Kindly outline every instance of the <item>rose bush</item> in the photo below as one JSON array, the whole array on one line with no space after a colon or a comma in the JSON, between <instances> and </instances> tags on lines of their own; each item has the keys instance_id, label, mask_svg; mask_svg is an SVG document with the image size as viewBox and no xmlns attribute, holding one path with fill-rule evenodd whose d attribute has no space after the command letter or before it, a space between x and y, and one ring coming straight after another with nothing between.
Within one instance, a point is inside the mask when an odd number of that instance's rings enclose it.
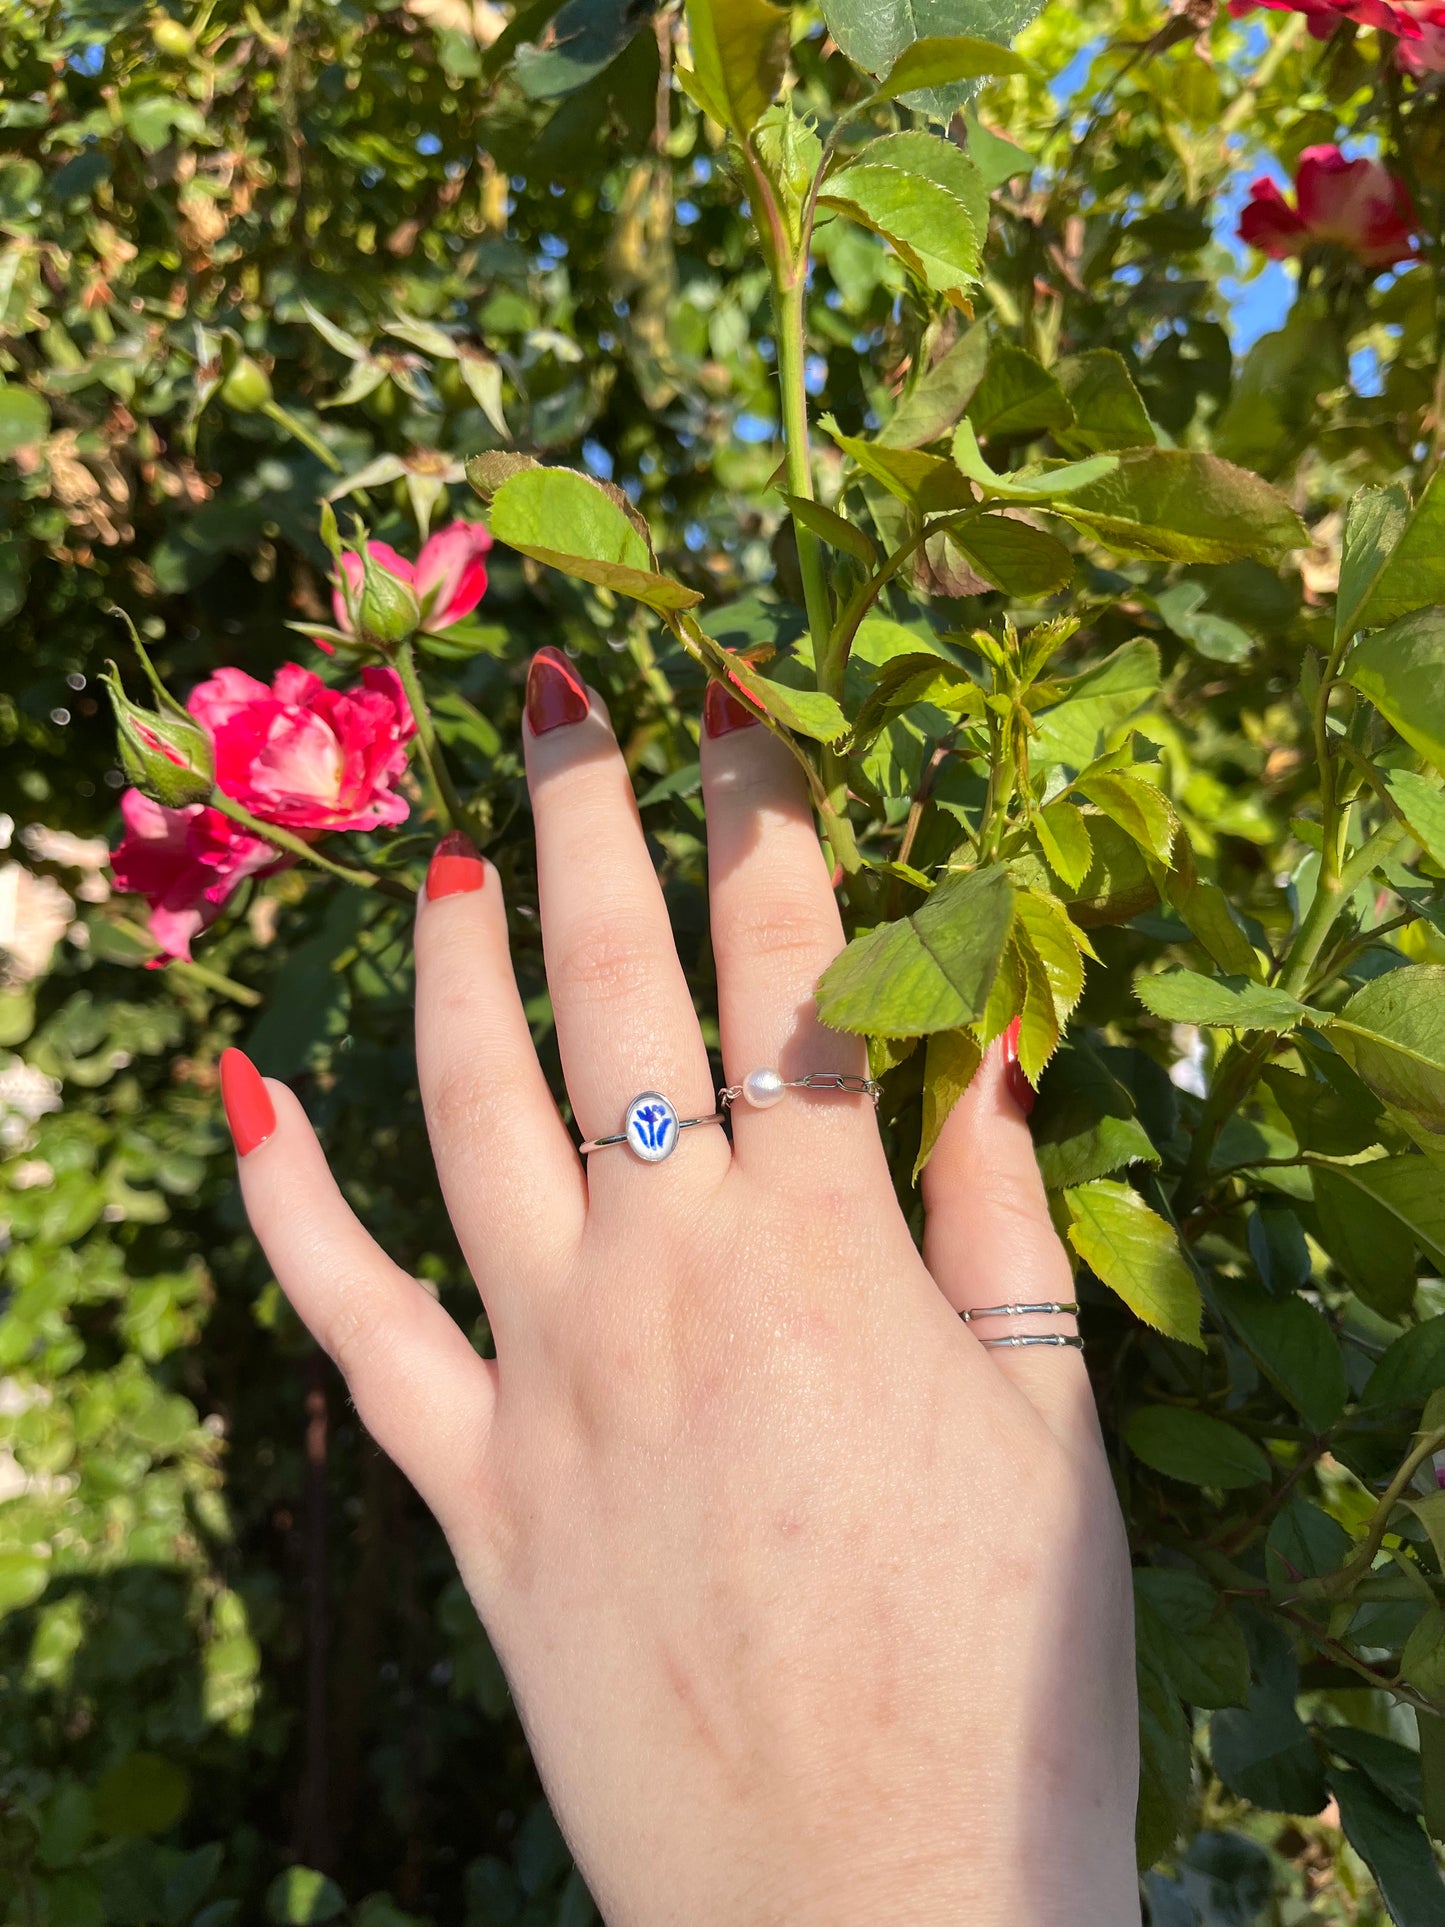
<instances>
[{"instance_id":1,"label":"rose bush","mask_svg":"<svg viewBox=\"0 0 1445 1927\"><path fill-rule=\"evenodd\" d=\"M498 1667L432 1524L367 1440L241 1230L214 1084L231 1041L300 1090L370 1227L490 1345L428 1164L409 1045L411 895L442 829L465 820L506 874L518 978L542 1059L556 1073L516 744L525 657L544 642L577 656L614 716L702 1011L711 1005L695 737L706 690L727 684L806 765L855 941L821 988L828 1021L871 1037L886 1144L902 1198L986 1038L1016 1022L1041 1168L1077 1266L1091 1368L1136 1560L1143 1893L1152 1926L1431 1927L1440 1920L1442 1539L1442 937L1441 165L1428 7L1178 8L1103 0L1031 13L1026 0L916 0L919 42L873 5L671 11L575 2L563 14L424 0L360 11L298 0L282 25L247 4L38 8L0 0L0 613L0 830L14 847L0 898L4 1280L0 1372L0 1903L17 1921L218 1926L249 1920L582 1927L594 1910L539 1795ZM1285 263L1286 304L1260 318L1225 211L1252 175L1345 144L1325 190L1404 181L1419 242L1382 269L1407 220L1393 190ZM111 889L93 855L128 782L97 682L109 657L136 674L114 607L129 613L170 691L214 690L214 771L141 741L143 776L220 786L172 805L126 801L120 850ZM920 953L948 960L934 997L908 1002ZM288 666L298 632L336 649Z\"/></svg>"}]
</instances>

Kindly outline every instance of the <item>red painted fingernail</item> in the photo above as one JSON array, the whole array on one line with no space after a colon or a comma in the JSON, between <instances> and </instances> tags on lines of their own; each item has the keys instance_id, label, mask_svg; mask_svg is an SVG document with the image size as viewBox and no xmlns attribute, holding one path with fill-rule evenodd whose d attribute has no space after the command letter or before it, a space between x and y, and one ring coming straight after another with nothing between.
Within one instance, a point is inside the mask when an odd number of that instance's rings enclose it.
<instances>
[{"instance_id":1,"label":"red painted fingernail","mask_svg":"<svg viewBox=\"0 0 1445 1927\"><path fill-rule=\"evenodd\" d=\"M273 1104L262 1078L247 1056L238 1049L228 1048L222 1054L220 1062L221 1091L227 1119L239 1157L244 1157L266 1141L275 1132L276 1122Z\"/></svg>"},{"instance_id":2,"label":"red painted fingernail","mask_svg":"<svg viewBox=\"0 0 1445 1927\"><path fill-rule=\"evenodd\" d=\"M720 682L710 681L706 690L703 713L704 727L709 738L716 739L728 733L755 725L759 719L739 701L730 694Z\"/></svg>"},{"instance_id":3,"label":"red painted fingernail","mask_svg":"<svg viewBox=\"0 0 1445 1927\"><path fill-rule=\"evenodd\" d=\"M429 866L425 885L427 901L432 902L456 894L475 892L483 887L485 879L485 866L470 838L461 832L452 831L440 840Z\"/></svg>"},{"instance_id":4,"label":"red painted fingernail","mask_svg":"<svg viewBox=\"0 0 1445 1927\"><path fill-rule=\"evenodd\" d=\"M1016 1016L1003 1035L1003 1054L1006 1087L1013 1099L1025 1116L1029 1115L1034 1107L1036 1094L1018 1060L1018 1054L1021 1019Z\"/></svg>"},{"instance_id":5,"label":"red painted fingernail","mask_svg":"<svg viewBox=\"0 0 1445 1927\"><path fill-rule=\"evenodd\" d=\"M533 735L539 736L561 726L575 724L585 719L590 709L589 693L575 668L560 650L546 646L534 656L529 670L526 695L526 715Z\"/></svg>"}]
</instances>

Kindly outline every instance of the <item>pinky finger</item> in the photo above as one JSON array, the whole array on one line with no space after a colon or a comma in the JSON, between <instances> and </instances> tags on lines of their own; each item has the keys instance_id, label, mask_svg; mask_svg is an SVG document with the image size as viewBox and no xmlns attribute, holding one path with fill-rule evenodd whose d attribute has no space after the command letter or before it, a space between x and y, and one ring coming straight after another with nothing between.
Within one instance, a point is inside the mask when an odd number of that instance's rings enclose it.
<instances>
[{"instance_id":1,"label":"pinky finger","mask_svg":"<svg viewBox=\"0 0 1445 1927\"><path fill-rule=\"evenodd\" d=\"M281 1288L316 1340L341 1370L362 1422L430 1506L449 1537L463 1527L480 1482L466 1468L479 1469L495 1399L495 1369L476 1353L464 1333L425 1287L400 1269L366 1232L344 1200L301 1104L284 1084L262 1078L241 1051L227 1050L221 1060L222 1095L239 1157L241 1187L249 1219Z\"/></svg>"}]
</instances>

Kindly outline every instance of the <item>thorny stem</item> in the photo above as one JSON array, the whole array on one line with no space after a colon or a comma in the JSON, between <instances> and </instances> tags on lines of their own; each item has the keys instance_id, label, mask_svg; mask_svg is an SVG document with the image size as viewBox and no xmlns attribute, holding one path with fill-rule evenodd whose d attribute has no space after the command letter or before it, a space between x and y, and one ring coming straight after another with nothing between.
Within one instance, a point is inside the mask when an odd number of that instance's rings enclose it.
<instances>
[{"instance_id":1,"label":"thorny stem","mask_svg":"<svg viewBox=\"0 0 1445 1927\"><path fill-rule=\"evenodd\" d=\"M261 412L297 440L334 472L340 474L343 465L332 452L299 421L279 404L273 400L265 404Z\"/></svg>"},{"instance_id":2,"label":"thorny stem","mask_svg":"<svg viewBox=\"0 0 1445 1927\"><path fill-rule=\"evenodd\" d=\"M259 992L193 960L176 958L168 961L166 968L183 980L213 991L247 1007L259 1006L263 1000ZM127 918L116 917L112 926L124 935L141 942L154 942L150 932Z\"/></svg>"},{"instance_id":3,"label":"thorny stem","mask_svg":"<svg viewBox=\"0 0 1445 1927\"><path fill-rule=\"evenodd\" d=\"M1369 1571L1386 1533L1391 1515L1421 1465L1436 1453L1445 1449L1445 1426L1419 1437L1374 1508L1363 1535L1350 1559L1336 1572L1302 1582L1297 1595L1301 1599L1334 1599L1348 1594L1356 1580Z\"/></svg>"},{"instance_id":4,"label":"thorny stem","mask_svg":"<svg viewBox=\"0 0 1445 1927\"><path fill-rule=\"evenodd\" d=\"M396 900L410 904L414 901L413 893L394 879L337 863L304 840L279 826L262 821L231 798L218 791L211 798L211 806L255 835L302 861L358 888L379 892Z\"/></svg>"},{"instance_id":5,"label":"thorny stem","mask_svg":"<svg viewBox=\"0 0 1445 1927\"><path fill-rule=\"evenodd\" d=\"M455 787L434 727L410 642L403 642L396 652L395 662L416 726L419 751L437 812L448 830L473 828L467 809Z\"/></svg>"}]
</instances>

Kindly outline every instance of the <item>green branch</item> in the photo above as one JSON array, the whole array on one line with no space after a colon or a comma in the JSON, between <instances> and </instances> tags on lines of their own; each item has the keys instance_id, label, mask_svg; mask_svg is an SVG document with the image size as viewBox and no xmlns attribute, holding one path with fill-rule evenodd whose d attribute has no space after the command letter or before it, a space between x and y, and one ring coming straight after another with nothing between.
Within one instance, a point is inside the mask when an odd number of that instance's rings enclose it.
<instances>
[{"instance_id":1,"label":"green branch","mask_svg":"<svg viewBox=\"0 0 1445 1927\"><path fill-rule=\"evenodd\" d=\"M416 726L419 754L437 813L448 830L472 828L470 814L456 789L434 727L410 642L403 642L396 651L395 662Z\"/></svg>"},{"instance_id":2,"label":"green branch","mask_svg":"<svg viewBox=\"0 0 1445 1927\"><path fill-rule=\"evenodd\" d=\"M415 895L395 879L338 863L304 840L279 826L262 821L231 798L218 791L213 794L210 805L251 833L301 861L357 888L378 892L395 900L412 904Z\"/></svg>"}]
</instances>

